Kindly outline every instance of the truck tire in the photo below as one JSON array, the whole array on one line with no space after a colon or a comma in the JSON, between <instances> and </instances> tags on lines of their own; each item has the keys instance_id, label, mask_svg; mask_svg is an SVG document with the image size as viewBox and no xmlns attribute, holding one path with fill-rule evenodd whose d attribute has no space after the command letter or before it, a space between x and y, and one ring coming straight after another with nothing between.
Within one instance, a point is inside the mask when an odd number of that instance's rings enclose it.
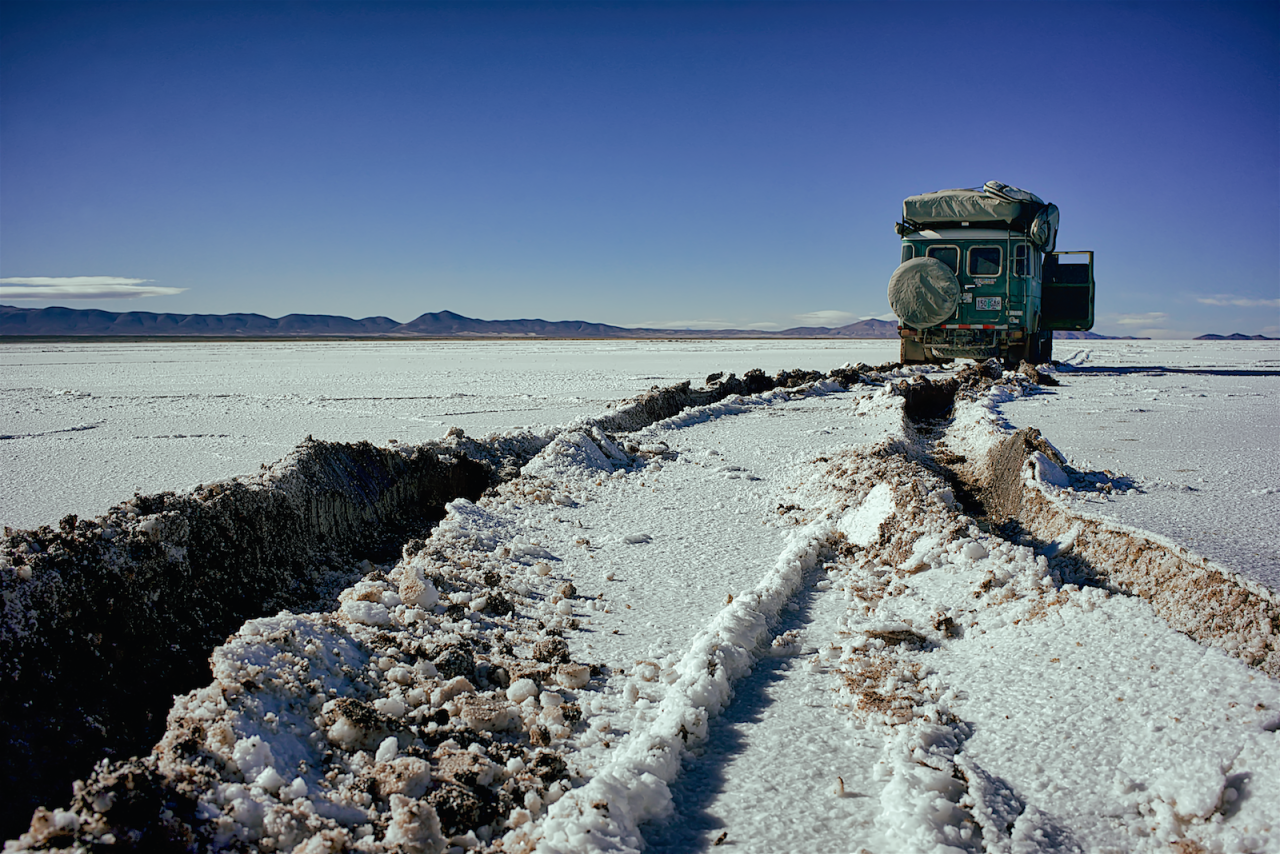
<instances>
[{"instance_id":1,"label":"truck tire","mask_svg":"<svg viewBox=\"0 0 1280 854\"><path fill-rule=\"evenodd\" d=\"M1001 360L1007 369L1014 370L1024 361L1030 364L1037 364L1039 353L1039 335L1032 335L1017 343L1011 343L1003 353Z\"/></svg>"},{"instance_id":2,"label":"truck tire","mask_svg":"<svg viewBox=\"0 0 1280 854\"><path fill-rule=\"evenodd\" d=\"M1042 337L1040 343L1039 364L1046 364L1052 362L1053 358L1053 331L1041 332Z\"/></svg>"}]
</instances>

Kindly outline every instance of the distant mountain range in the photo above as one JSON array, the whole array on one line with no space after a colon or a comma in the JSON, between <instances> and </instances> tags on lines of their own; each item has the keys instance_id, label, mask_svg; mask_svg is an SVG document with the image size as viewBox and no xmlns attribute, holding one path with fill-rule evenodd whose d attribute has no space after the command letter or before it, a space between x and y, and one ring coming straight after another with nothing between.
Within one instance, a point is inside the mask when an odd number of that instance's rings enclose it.
<instances>
[{"instance_id":1,"label":"distant mountain range","mask_svg":"<svg viewBox=\"0 0 1280 854\"><path fill-rule=\"evenodd\" d=\"M1192 340L1223 340L1239 341L1252 340L1280 340L1279 339L1261 335L1247 335L1240 333L1233 333L1229 335L1212 334L1212 333L1199 336Z\"/></svg>"},{"instance_id":2,"label":"distant mountain range","mask_svg":"<svg viewBox=\"0 0 1280 854\"><path fill-rule=\"evenodd\" d=\"M1103 335L1090 331L1055 331L1054 336L1055 340L1151 340L1147 337L1133 336L1111 336Z\"/></svg>"},{"instance_id":3,"label":"distant mountain range","mask_svg":"<svg viewBox=\"0 0 1280 854\"><path fill-rule=\"evenodd\" d=\"M405 324L386 317L353 318L325 315L291 314L277 319L255 314L212 315L109 311L55 307L36 309L0 306L0 336L66 337L71 336L281 338L569 338L897 338L897 322L870 319L839 327L799 327L778 331L742 330L708 330L629 328L581 321L509 320L492 321L475 319L447 311L424 314Z\"/></svg>"},{"instance_id":4,"label":"distant mountain range","mask_svg":"<svg viewBox=\"0 0 1280 854\"><path fill-rule=\"evenodd\" d=\"M509 320L490 321L470 318L448 311L426 313L405 324L383 316L358 319L327 315L293 314L278 318L242 313L221 315L107 311L58 307L31 309L0 305L0 337L172 337L255 338L545 339L654 338L718 339L729 338L812 338L897 339L897 322L869 319L838 327L798 327L776 331L721 329L708 330L629 328L581 321ZM1131 336L1107 336L1092 332L1056 332L1056 339L1135 339ZM1233 334L1226 336L1213 334L1201 335L1195 340L1276 340L1260 335Z\"/></svg>"}]
</instances>

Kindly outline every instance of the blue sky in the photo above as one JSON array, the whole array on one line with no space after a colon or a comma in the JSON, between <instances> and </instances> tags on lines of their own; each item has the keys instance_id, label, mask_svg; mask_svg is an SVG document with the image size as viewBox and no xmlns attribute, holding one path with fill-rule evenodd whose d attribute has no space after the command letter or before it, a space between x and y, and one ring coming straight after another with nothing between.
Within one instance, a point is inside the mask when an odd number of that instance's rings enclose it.
<instances>
[{"instance_id":1,"label":"blue sky","mask_svg":"<svg viewBox=\"0 0 1280 854\"><path fill-rule=\"evenodd\" d=\"M1097 251L1098 332L1177 338L1207 332L1280 334L1280 4L1223 2L471 3L6 2L0 6L0 303L215 313L385 315L401 321L442 309L480 318L578 319L632 326L779 328L889 315L885 287L899 256L893 225L906 195L997 180L1039 193L1063 211L1059 248ZM44 279L62 287L56 297L20 300Z\"/></svg>"}]
</instances>

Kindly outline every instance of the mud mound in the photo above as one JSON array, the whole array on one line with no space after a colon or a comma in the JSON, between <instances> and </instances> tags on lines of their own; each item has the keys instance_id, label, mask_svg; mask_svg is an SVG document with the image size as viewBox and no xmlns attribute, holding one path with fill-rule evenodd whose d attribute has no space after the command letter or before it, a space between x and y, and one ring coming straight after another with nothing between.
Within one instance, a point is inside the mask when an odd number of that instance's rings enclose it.
<instances>
[{"instance_id":1,"label":"mud mound","mask_svg":"<svg viewBox=\"0 0 1280 854\"><path fill-rule=\"evenodd\" d=\"M951 471L970 485L976 484L985 519L1044 555L1051 565L1076 582L1144 598L1169 625L1205 646L1216 647L1272 676L1280 676L1280 596L1164 538L1076 510L1057 497L1057 490L1066 484L1110 491L1114 479L1074 470L1037 428L1018 430L994 444L982 458L968 460ZM1040 474L1044 466L1057 473ZM1059 485L1040 480L1043 475Z\"/></svg>"},{"instance_id":2,"label":"mud mound","mask_svg":"<svg viewBox=\"0 0 1280 854\"><path fill-rule=\"evenodd\" d=\"M1280 675L1280 596L1161 538L1073 510L1054 497L1054 486L1036 480L1041 464L1056 470L1062 481L1110 492L1114 479L1109 473L1076 472L1037 428L1026 428L1005 436L976 459L969 459L937 444L931 450L930 467L946 477L967 511L1037 549L1065 576L1083 584L1100 586L1146 599L1168 624L1207 646L1217 647L1272 676ZM892 392L904 398L904 415L918 424L947 416L958 399L974 400L998 383L1023 385L1054 382L1052 376L1024 363L1016 373L1005 374L994 359L985 364L965 366L954 378L932 383L927 377L896 383Z\"/></svg>"},{"instance_id":3,"label":"mud mound","mask_svg":"<svg viewBox=\"0 0 1280 854\"><path fill-rule=\"evenodd\" d=\"M948 416L959 394L971 399L1000 382L1004 381L1004 369L999 360L991 359L984 363L967 364L953 376L936 381L924 376L901 380L892 387L894 394L904 399L904 413L909 420L917 422L942 418ZM1016 373L1010 381L1025 383L1038 383L1042 374L1024 363L1032 371Z\"/></svg>"},{"instance_id":4,"label":"mud mound","mask_svg":"<svg viewBox=\"0 0 1280 854\"><path fill-rule=\"evenodd\" d=\"M874 371L887 372L902 366L890 363L877 369L845 366L826 373L805 370L781 371L771 377L758 369L749 370L740 378L733 374L714 373L707 378L707 388L693 389L689 380L674 386L660 388L656 386L646 393L620 403L613 414L587 422L607 432L631 432L675 415L687 408L709 405L733 395L752 395L779 388L794 388L827 379L834 381L847 388L861 381L863 373Z\"/></svg>"},{"instance_id":5,"label":"mud mound","mask_svg":"<svg viewBox=\"0 0 1280 854\"><path fill-rule=\"evenodd\" d=\"M489 483L488 470L465 457L443 457L426 448L405 452L308 440L262 477L208 485L188 494L140 495L93 520L63 519L60 528L7 533L2 560L13 568L0 574L5 616L0 625L0 677L6 686L0 701L0 748L4 753L4 789L26 796L4 802L4 827L26 820L36 803L62 797L70 780L102 756L125 756L146 748L159 734L172 695L208 680L208 652L248 618L312 601L334 570L355 553L374 549L398 532L442 515L445 502L461 496L478 498Z\"/></svg>"}]
</instances>

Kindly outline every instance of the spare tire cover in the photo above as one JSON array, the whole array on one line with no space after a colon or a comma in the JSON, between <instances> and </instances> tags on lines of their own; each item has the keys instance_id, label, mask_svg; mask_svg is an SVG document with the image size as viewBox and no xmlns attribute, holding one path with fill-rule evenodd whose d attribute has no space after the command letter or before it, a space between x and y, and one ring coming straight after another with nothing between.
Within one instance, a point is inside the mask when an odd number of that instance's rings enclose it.
<instances>
[{"instance_id":1,"label":"spare tire cover","mask_svg":"<svg viewBox=\"0 0 1280 854\"><path fill-rule=\"evenodd\" d=\"M928 257L917 257L900 265L891 277L888 288L888 299L894 314L906 325L919 329L935 325L952 316L959 303L961 289L958 280L949 267L936 259Z\"/></svg>"}]
</instances>

